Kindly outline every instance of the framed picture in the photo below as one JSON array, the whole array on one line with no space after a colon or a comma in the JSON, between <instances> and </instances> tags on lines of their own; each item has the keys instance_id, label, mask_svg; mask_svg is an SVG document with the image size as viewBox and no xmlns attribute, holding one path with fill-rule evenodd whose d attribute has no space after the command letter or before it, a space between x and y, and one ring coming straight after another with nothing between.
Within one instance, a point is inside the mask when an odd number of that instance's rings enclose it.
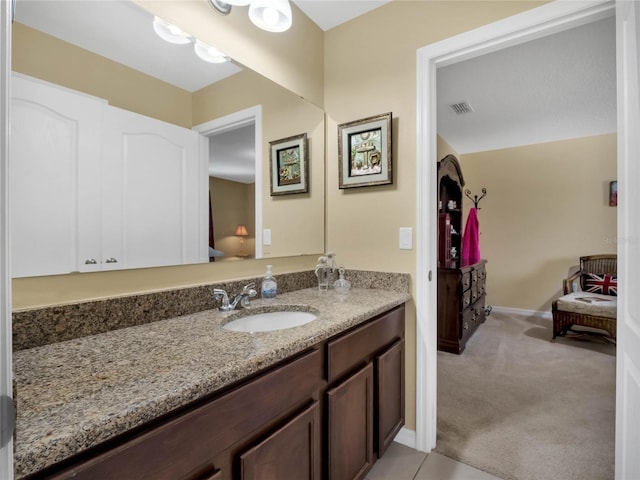
<instances>
[{"instance_id":1,"label":"framed picture","mask_svg":"<svg viewBox=\"0 0 640 480\"><path fill-rule=\"evenodd\" d=\"M271 196L291 194L308 192L308 162L307 133L302 134L270 142L270 174Z\"/></svg>"},{"instance_id":2,"label":"framed picture","mask_svg":"<svg viewBox=\"0 0 640 480\"><path fill-rule=\"evenodd\" d=\"M357 187L392 184L392 113L386 113L379 115L338 125L339 171L339 188L343 189Z\"/></svg>"},{"instance_id":3,"label":"framed picture","mask_svg":"<svg viewBox=\"0 0 640 480\"><path fill-rule=\"evenodd\" d=\"M609 206L617 206L617 181L612 181L610 182L609 201Z\"/></svg>"}]
</instances>

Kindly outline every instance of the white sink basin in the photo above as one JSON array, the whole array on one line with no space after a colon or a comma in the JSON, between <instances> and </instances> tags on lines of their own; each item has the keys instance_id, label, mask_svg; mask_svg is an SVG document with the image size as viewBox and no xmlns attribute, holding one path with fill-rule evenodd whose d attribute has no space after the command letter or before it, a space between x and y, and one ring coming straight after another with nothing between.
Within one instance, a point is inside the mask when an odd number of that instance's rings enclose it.
<instances>
[{"instance_id":1,"label":"white sink basin","mask_svg":"<svg viewBox=\"0 0 640 480\"><path fill-rule=\"evenodd\" d=\"M318 318L314 313L298 311L276 311L274 312L258 313L241 317L227 323L222 327L225 329L238 332L260 332L273 331L291 328L306 324Z\"/></svg>"}]
</instances>

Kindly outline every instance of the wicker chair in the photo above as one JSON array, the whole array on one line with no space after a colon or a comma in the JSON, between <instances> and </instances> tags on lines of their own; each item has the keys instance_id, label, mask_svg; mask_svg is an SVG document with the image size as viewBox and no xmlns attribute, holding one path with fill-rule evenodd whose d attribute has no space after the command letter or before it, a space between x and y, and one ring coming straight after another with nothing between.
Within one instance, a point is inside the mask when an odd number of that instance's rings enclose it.
<instances>
[{"instance_id":1,"label":"wicker chair","mask_svg":"<svg viewBox=\"0 0 640 480\"><path fill-rule=\"evenodd\" d=\"M605 331L607 332L609 337L615 340L616 336L616 318L611 318L596 314L591 314L586 312L564 311L562 305L562 299L555 299L552 303L553 327L553 340L558 336L565 336L568 330L575 325L589 327ZM582 288L582 283L581 278L584 273L606 274L617 274L617 255L613 254L600 254L580 257L580 270L563 281L564 296L568 296L574 292L574 285ZM560 300L561 305L558 304Z\"/></svg>"}]
</instances>

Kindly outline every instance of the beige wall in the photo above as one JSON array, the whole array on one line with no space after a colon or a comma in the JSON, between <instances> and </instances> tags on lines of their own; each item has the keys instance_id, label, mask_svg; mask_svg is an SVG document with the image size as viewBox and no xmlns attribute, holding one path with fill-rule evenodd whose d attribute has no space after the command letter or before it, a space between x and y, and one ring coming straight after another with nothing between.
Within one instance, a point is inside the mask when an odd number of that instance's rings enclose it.
<instances>
[{"instance_id":1,"label":"beige wall","mask_svg":"<svg viewBox=\"0 0 640 480\"><path fill-rule=\"evenodd\" d=\"M277 257L298 254L322 253L324 248L324 220L325 216L324 201L324 113L321 109L255 72L245 71L194 93L194 125L257 105L262 105L263 137L262 152L255 153L262 158L262 227L272 229L272 246L263 246L263 257ZM309 153L309 193L276 196L270 196L270 147L269 142L297 135L307 132Z\"/></svg>"},{"instance_id":2,"label":"beige wall","mask_svg":"<svg viewBox=\"0 0 640 480\"><path fill-rule=\"evenodd\" d=\"M437 139L437 157L438 161L444 158L445 156L450 154L454 156L459 159L459 155L456 150L441 137L438 134Z\"/></svg>"},{"instance_id":3,"label":"beige wall","mask_svg":"<svg viewBox=\"0 0 640 480\"><path fill-rule=\"evenodd\" d=\"M550 312L551 301L562 293L562 280L578 263L578 257L584 255L616 252L616 208L608 206L609 182L616 179L616 134L605 135L464 155L459 158L466 185L474 194L479 193L483 187L487 188L487 196L479 203L480 241L482 257L487 259L487 303L498 306ZM465 212L474 204L466 198L464 205Z\"/></svg>"},{"instance_id":4,"label":"beige wall","mask_svg":"<svg viewBox=\"0 0 640 480\"><path fill-rule=\"evenodd\" d=\"M238 257L233 258L239 251L240 245L239 238L234 235L237 224L245 224L249 235L245 238L244 251L251 257L255 257L255 217L254 213L255 207L255 184L248 184L210 177L209 184L214 230L215 249L225 252L225 256L216 258L216 262L220 261L237 260Z\"/></svg>"},{"instance_id":5,"label":"beige wall","mask_svg":"<svg viewBox=\"0 0 640 480\"><path fill-rule=\"evenodd\" d=\"M79 91L107 100L110 105L188 128L192 126L191 93L98 55L92 53L16 22L12 26L12 70Z\"/></svg>"},{"instance_id":6,"label":"beige wall","mask_svg":"<svg viewBox=\"0 0 640 480\"><path fill-rule=\"evenodd\" d=\"M395 0L355 20L325 32L325 110L327 114L327 227L328 247L335 251L339 262L350 268L406 272L415 275L416 250L398 250L398 227L416 227L416 54L418 48L540 5L547 2L461 1L399 1ZM337 124L393 111L393 133L394 185L338 191ZM415 307L409 304L407 312L406 396L407 428L415 428Z\"/></svg>"}]
</instances>

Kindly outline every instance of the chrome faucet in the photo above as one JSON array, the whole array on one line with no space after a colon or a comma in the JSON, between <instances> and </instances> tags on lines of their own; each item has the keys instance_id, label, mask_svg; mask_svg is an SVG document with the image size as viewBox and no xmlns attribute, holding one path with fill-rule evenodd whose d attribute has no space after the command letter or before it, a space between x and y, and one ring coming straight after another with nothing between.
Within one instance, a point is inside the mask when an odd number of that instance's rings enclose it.
<instances>
[{"instance_id":1,"label":"chrome faucet","mask_svg":"<svg viewBox=\"0 0 640 480\"><path fill-rule=\"evenodd\" d=\"M214 289L213 293L216 298L221 298L223 304L218 308L222 311L233 311L239 303L241 307L248 307L250 298L257 296L254 282L244 286L240 293L234 296L233 300L230 301L226 291L222 289Z\"/></svg>"}]
</instances>

